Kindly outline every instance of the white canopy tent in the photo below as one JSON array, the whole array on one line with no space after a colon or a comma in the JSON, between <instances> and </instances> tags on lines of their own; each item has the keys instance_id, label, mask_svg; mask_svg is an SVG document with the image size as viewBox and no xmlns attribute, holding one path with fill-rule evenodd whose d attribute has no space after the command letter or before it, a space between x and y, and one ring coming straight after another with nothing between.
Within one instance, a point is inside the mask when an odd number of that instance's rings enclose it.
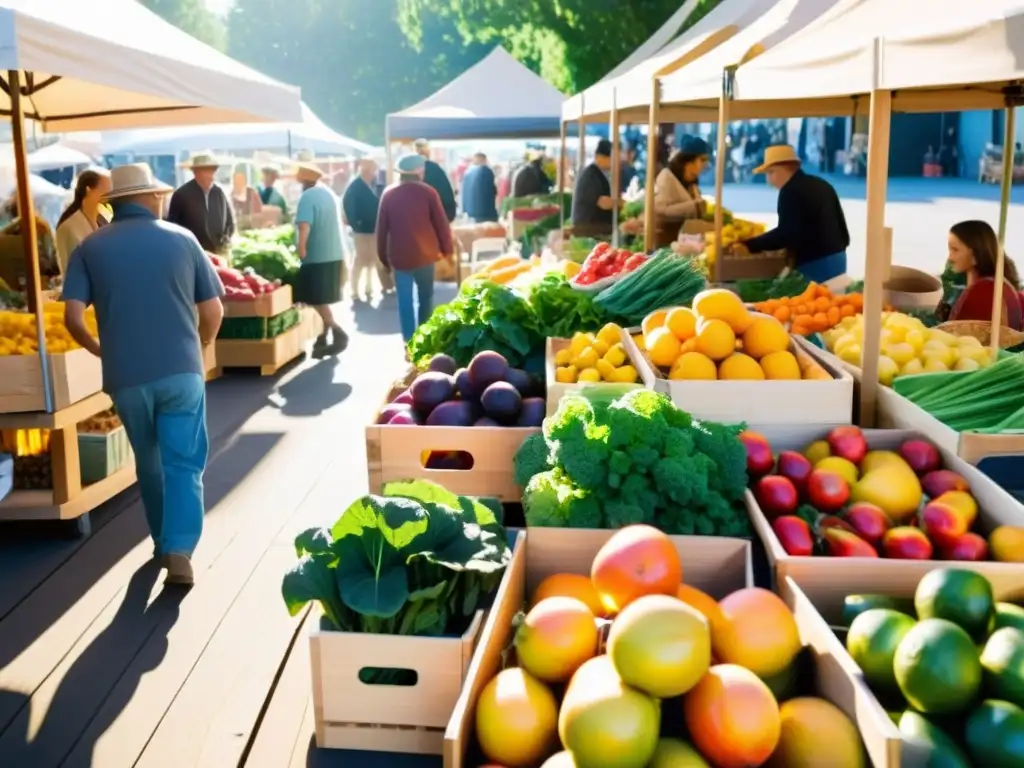
<instances>
[{"instance_id":1,"label":"white canopy tent","mask_svg":"<svg viewBox=\"0 0 1024 768\"><path fill-rule=\"evenodd\" d=\"M102 14L94 4L73 0L1 0L0 5L0 69L25 73L21 85L25 116L40 122L45 131L96 130L154 125L271 120L302 120L298 90L256 72L184 33L133 0L104 0ZM11 97L0 92L0 112L11 114Z\"/></svg>"},{"instance_id":2,"label":"white canopy tent","mask_svg":"<svg viewBox=\"0 0 1024 768\"><path fill-rule=\"evenodd\" d=\"M428 139L539 138L558 135L563 94L514 58L503 48L497 47L483 59L426 99L386 118L387 142L424 138Z\"/></svg>"},{"instance_id":3,"label":"white canopy tent","mask_svg":"<svg viewBox=\"0 0 1024 768\"><path fill-rule=\"evenodd\" d=\"M109 132L103 132L101 145L103 154L174 155L183 152L196 152L210 149L223 152L248 152L261 151L278 152L288 156L303 149L318 154L331 154L360 157L373 153L374 147L336 132L323 123L307 105L302 103L302 121L290 123L227 123Z\"/></svg>"},{"instance_id":4,"label":"white canopy tent","mask_svg":"<svg viewBox=\"0 0 1024 768\"><path fill-rule=\"evenodd\" d=\"M34 172L59 169L91 164L95 162L93 158L83 152L66 146L61 141L44 146L32 152L28 156L29 167Z\"/></svg>"}]
</instances>

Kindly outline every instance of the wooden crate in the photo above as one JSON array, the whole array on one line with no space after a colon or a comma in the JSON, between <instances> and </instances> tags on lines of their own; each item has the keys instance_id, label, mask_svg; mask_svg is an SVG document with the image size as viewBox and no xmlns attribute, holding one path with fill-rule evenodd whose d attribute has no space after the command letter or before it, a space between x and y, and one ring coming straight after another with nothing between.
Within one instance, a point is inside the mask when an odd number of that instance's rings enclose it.
<instances>
[{"instance_id":1,"label":"wooden crate","mask_svg":"<svg viewBox=\"0 0 1024 768\"><path fill-rule=\"evenodd\" d=\"M505 652L512 642L515 630L513 619L524 607L528 597L545 577L558 573L575 573L589 575L593 559L601 547L615 532L610 530L584 529L530 528L525 534L524 558L513 558L483 627L467 678L444 735L444 768L467 768L483 763L470 761L474 745L474 721L476 704L483 689L503 667ZM718 599L736 590L754 585L750 542L741 539L693 536L672 536L672 540L683 560L684 581Z\"/></svg>"},{"instance_id":2,"label":"wooden crate","mask_svg":"<svg viewBox=\"0 0 1024 768\"><path fill-rule=\"evenodd\" d=\"M259 340L239 340L217 339L216 344L216 360L219 369L234 368L259 368L262 375L273 375L284 366L302 355L307 344L322 332L323 324L318 314L310 308L303 308L301 322L287 331L271 339Z\"/></svg>"},{"instance_id":3,"label":"wooden crate","mask_svg":"<svg viewBox=\"0 0 1024 768\"><path fill-rule=\"evenodd\" d=\"M322 629L315 619L310 645L316 740L320 748L362 750L419 754L441 754L444 730L460 694L483 621L483 612L478 612L463 636L437 638L340 632ZM415 686L368 685L359 680L359 671L368 667L413 670L418 677Z\"/></svg>"},{"instance_id":4,"label":"wooden crate","mask_svg":"<svg viewBox=\"0 0 1024 768\"><path fill-rule=\"evenodd\" d=\"M216 353L216 343L205 345L202 349L205 378L207 382L212 381L218 378L222 375L222 371L217 362Z\"/></svg>"},{"instance_id":5,"label":"wooden crate","mask_svg":"<svg viewBox=\"0 0 1024 768\"><path fill-rule=\"evenodd\" d=\"M777 583L797 569L804 574L820 574L822 579L834 578L832 574L856 574L866 570L900 577L908 572L918 579L930 570L952 564L948 561L847 558L836 558L825 556L795 557L787 554L750 492L745 498L752 523L765 548L768 560ZM942 456L943 467L964 476L979 507L978 528L985 534L1000 525L1024 526L1024 506L984 474L941 446L937 446ZM803 451L811 442L823 439L829 430L814 426L765 428L760 431L770 442L774 451L791 450ZM923 439L920 433L902 430L865 430L864 434L871 450L895 450L906 439ZM1024 570L1019 563L985 562L957 562L954 566L978 571L992 580L1016 574L1024 580Z\"/></svg>"},{"instance_id":6,"label":"wooden crate","mask_svg":"<svg viewBox=\"0 0 1024 768\"><path fill-rule=\"evenodd\" d=\"M785 252L767 252L763 253L740 256L727 253L718 253L717 258L721 259L721 265L715 264L712 273L718 282L732 282L749 279L774 279L789 265Z\"/></svg>"},{"instance_id":7,"label":"wooden crate","mask_svg":"<svg viewBox=\"0 0 1024 768\"><path fill-rule=\"evenodd\" d=\"M260 317L269 318L280 314L294 305L292 287L288 285L282 285L276 290L270 293L258 295L253 301L224 301L224 316L228 318L251 317Z\"/></svg>"},{"instance_id":8,"label":"wooden crate","mask_svg":"<svg viewBox=\"0 0 1024 768\"><path fill-rule=\"evenodd\" d=\"M133 461L133 453L124 427L121 426L107 434L78 433L78 445L82 485L89 485L107 478Z\"/></svg>"},{"instance_id":9,"label":"wooden crate","mask_svg":"<svg viewBox=\"0 0 1024 768\"><path fill-rule=\"evenodd\" d=\"M102 373L100 359L83 349L77 349L65 353L51 354L47 356L53 392L53 410L62 410L102 390ZM21 413L46 410L40 357L33 355L0 356L0 413Z\"/></svg>"},{"instance_id":10,"label":"wooden crate","mask_svg":"<svg viewBox=\"0 0 1024 768\"><path fill-rule=\"evenodd\" d=\"M545 352L545 375L547 383L547 415L551 415L557 410L559 402L564 395L589 387L601 386L603 382L565 383L556 382L555 374L556 368L555 357L557 353L569 347L571 343L570 339L553 338L549 337L546 341ZM640 375L642 369L641 356L636 346L627 340L629 334L624 329L622 342L631 363ZM641 388L645 385L639 381L634 387ZM616 388L623 385L615 384Z\"/></svg>"}]
</instances>

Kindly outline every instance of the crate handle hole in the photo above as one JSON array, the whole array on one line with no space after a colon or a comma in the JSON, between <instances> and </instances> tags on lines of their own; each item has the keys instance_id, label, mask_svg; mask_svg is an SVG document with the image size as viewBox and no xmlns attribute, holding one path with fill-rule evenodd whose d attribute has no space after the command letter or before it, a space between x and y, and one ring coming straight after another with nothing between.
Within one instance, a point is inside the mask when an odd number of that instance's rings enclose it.
<instances>
[{"instance_id":1,"label":"crate handle hole","mask_svg":"<svg viewBox=\"0 0 1024 768\"><path fill-rule=\"evenodd\" d=\"M473 457L469 452L460 450L455 451L433 450L423 450L420 457L423 468L430 470L446 470L465 471L473 469L475 462Z\"/></svg>"},{"instance_id":2,"label":"crate handle hole","mask_svg":"<svg viewBox=\"0 0 1024 768\"><path fill-rule=\"evenodd\" d=\"M418 685L418 674L415 670L402 668L362 667L358 673L358 679L364 684L370 686L383 686L412 687Z\"/></svg>"}]
</instances>

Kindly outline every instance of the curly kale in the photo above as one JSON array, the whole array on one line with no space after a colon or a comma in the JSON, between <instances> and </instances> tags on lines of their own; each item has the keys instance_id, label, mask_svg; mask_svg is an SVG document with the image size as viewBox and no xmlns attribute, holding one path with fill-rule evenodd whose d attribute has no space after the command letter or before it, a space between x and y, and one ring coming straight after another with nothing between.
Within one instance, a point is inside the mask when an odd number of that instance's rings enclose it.
<instances>
[{"instance_id":1,"label":"curly kale","mask_svg":"<svg viewBox=\"0 0 1024 768\"><path fill-rule=\"evenodd\" d=\"M523 494L523 504L527 525L539 527L559 527L600 528L604 526L601 505L598 497L576 487L565 473L558 469L553 469L533 476L527 484Z\"/></svg>"},{"instance_id":2,"label":"curly kale","mask_svg":"<svg viewBox=\"0 0 1024 768\"><path fill-rule=\"evenodd\" d=\"M543 434L539 433L527 438L520 447L514 457L514 479L516 484L521 487L525 487L531 478L552 468L550 456L550 448Z\"/></svg>"}]
</instances>

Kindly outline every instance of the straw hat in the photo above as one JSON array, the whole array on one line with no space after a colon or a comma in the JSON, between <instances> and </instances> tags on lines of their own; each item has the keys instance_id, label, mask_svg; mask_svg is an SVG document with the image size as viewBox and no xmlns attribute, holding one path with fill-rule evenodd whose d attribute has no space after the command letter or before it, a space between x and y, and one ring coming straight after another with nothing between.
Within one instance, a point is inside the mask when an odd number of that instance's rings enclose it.
<instances>
[{"instance_id":1,"label":"straw hat","mask_svg":"<svg viewBox=\"0 0 1024 768\"><path fill-rule=\"evenodd\" d=\"M758 174L762 174L769 168L775 165L783 163L796 163L800 165L801 161L794 147L787 145L775 145L767 147L765 151L763 164L754 169L753 173Z\"/></svg>"},{"instance_id":2,"label":"straw hat","mask_svg":"<svg viewBox=\"0 0 1024 768\"><path fill-rule=\"evenodd\" d=\"M172 187L154 178L152 171L149 165L145 163L138 163L113 167L110 172L111 189L105 196L105 200L113 200L122 197L149 193L162 194L167 194L173 191Z\"/></svg>"},{"instance_id":3,"label":"straw hat","mask_svg":"<svg viewBox=\"0 0 1024 768\"><path fill-rule=\"evenodd\" d=\"M323 177L324 173L319 167L314 164L305 162L296 164L294 174L296 179L300 182L316 183Z\"/></svg>"},{"instance_id":4,"label":"straw hat","mask_svg":"<svg viewBox=\"0 0 1024 768\"><path fill-rule=\"evenodd\" d=\"M207 151L193 154L191 158L183 163L180 167L189 169L218 168L222 166L223 162L216 158L213 153Z\"/></svg>"},{"instance_id":5,"label":"straw hat","mask_svg":"<svg viewBox=\"0 0 1024 768\"><path fill-rule=\"evenodd\" d=\"M421 155L413 153L409 153L403 155L398 158L395 164L395 171L400 174L411 174L416 173L423 169L426 163L425 158Z\"/></svg>"}]
</instances>

